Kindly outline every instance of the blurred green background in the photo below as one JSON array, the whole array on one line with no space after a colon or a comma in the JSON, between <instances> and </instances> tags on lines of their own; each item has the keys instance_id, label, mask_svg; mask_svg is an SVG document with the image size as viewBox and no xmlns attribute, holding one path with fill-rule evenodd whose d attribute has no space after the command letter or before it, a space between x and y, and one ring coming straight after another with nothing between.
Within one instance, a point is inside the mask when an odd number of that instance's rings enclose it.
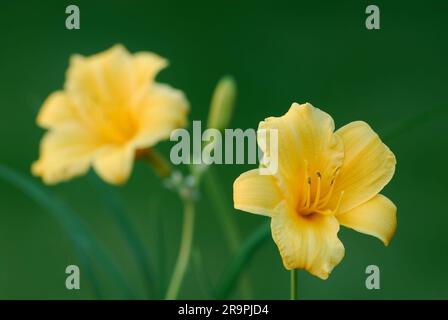
<instances>
[{"instance_id":1,"label":"blurred green background","mask_svg":"<svg viewBox=\"0 0 448 320\"><path fill-rule=\"evenodd\" d=\"M389 247L385 248L378 240L343 228L339 234L346 248L346 256L326 282L299 271L299 298L304 299L448 299L448 212L446 208L448 172L444 167L448 161L446 125L448 53L446 12L448 3L444 1L214 1L171 1L13 1L0 3L0 106L0 163L29 176L31 162L38 158L38 147L43 131L35 125L35 116L47 94L62 87L69 56L74 53L89 55L121 42L131 51L153 51L169 59L171 65L158 76L158 80L184 90L192 106L190 120L206 120L213 87L222 75L231 74L236 78L239 93L232 128L255 128L265 117L285 114L292 101L309 102L333 115L337 127L354 120L364 120L383 136L399 161L395 177L383 192L398 206L398 229ZM57 220L18 189L0 180L0 298L76 299L97 297L89 279L81 267L81 291L65 290L65 267L70 264L81 264L70 238ZM157 270L158 280L165 284L175 262L182 220L181 204L176 195L162 188L159 180L144 163L137 163L129 184L112 190L123 204L133 224L138 231ZM144 284L138 267L104 197L99 196L93 173L47 189L76 212L110 253L135 295L143 297ZM198 209L195 239L195 256L201 261L188 269L180 298L207 298L205 286L217 284L232 257L209 199L204 193ZM284 270L276 247L269 238L255 254L247 268L252 290L252 299L287 299L289 295L289 274ZM222 165L213 168L229 212L236 223L242 238L247 238L266 218L232 210L232 183L240 173L253 167L249 165ZM94 271L104 298L124 298L123 289L97 264ZM364 27L367 4L377 4L381 11L381 30L369 31ZM81 30L65 30L65 7L77 3L81 12ZM365 267L371 264L379 265L381 272L381 290L365 289ZM167 154L171 143L164 142L160 149ZM240 290L230 297L241 298Z\"/></svg>"}]
</instances>

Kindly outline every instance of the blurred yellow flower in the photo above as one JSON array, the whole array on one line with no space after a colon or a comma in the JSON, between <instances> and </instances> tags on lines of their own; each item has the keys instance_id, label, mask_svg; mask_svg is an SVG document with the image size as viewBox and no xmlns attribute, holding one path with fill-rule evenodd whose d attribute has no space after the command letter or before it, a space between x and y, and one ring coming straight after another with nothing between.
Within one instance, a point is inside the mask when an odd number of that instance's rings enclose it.
<instances>
[{"instance_id":1,"label":"blurred yellow flower","mask_svg":"<svg viewBox=\"0 0 448 320\"><path fill-rule=\"evenodd\" d=\"M168 138L172 130L186 125L186 115L189 108L188 103L183 93L167 85L154 82L158 72L167 66L168 61L150 52L142 52L131 54L121 45L116 45L108 50L89 57L75 55L71 58L63 90L52 93L45 101L37 117L37 124L48 130L41 142L39 159L32 166L33 175L42 177L45 183L52 184L83 174L92 166L100 177L111 184L120 184L126 182L131 172L136 151L140 149L151 147L161 140Z\"/></svg>"},{"instance_id":2,"label":"blurred yellow flower","mask_svg":"<svg viewBox=\"0 0 448 320\"><path fill-rule=\"evenodd\" d=\"M294 103L284 116L268 118L260 123L259 129L276 129L278 133L278 171L272 175L260 175L257 168L241 174L234 183L234 206L238 209L271 217L271 226L272 236L279 249L285 269L305 269L314 275L326 280L332 270L344 257L344 247L337 235L340 225L377 237L387 245L395 232L396 226L396 207L389 199L379 193L394 175L396 161L394 155L378 136L364 121L354 121L334 132L334 123L331 116L307 103L302 105ZM260 143L260 148L267 143Z\"/></svg>"}]
</instances>

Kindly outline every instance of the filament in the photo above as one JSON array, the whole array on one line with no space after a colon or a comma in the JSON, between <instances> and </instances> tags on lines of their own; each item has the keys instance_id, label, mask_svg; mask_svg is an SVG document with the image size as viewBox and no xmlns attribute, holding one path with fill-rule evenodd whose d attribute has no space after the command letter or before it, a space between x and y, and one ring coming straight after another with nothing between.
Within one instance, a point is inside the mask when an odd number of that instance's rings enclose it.
<instances>
[{"instance_id":1,"label":"filament","mask_svg":"<svg viewBox=\"0 0 448 320\"><path fill-rule=\"evenodd\" d=\"M307 179L306 196L305 207L308 207L310 205L311 197L311 177L308 176Z\"/></svg>"},{"instance_id":2,"label":"filament","mask_svg":"<svg viewBox=\"0 0 448 320\"><path fill-rule=\"evenodd\" d=\"M317 208L319 203L321 190L321 176L319 172L317 172L317 186L316 195L313 204L310 208L309 210L313 211L313 210Z\"/></svg>"},{"instance_id":3,"label":"filament","mask_svg":"<svg viewBox=\"0 0 448 320\"><path fill-rule=\"evenodd\" d=\"M344 193L344 192L343 190L340 194L340 196L338 200L337 204L334 210L333 211L334 214L336 214L340 207L340 203L341 204Z\"/></svg>"}]
</instances>

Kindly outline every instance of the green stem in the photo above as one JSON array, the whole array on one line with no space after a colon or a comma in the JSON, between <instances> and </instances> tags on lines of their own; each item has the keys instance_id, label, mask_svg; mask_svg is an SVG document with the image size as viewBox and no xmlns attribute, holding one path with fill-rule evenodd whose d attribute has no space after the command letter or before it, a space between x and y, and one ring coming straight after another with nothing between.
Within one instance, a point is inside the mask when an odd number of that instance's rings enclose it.
<instances>
[{"instance_id":1,"label":"green stem","mask_svg":"<svg viewBox=\"0 0 448 320\"><path fill-rule=\"evenodd\" d=\"M193 240L194 222L195 213L193 200L190 198L184 198L184 217L182 235L181 239L179 252L173 274L167 291L166 298L168 300L173 300L177 298L179 291L183 281L190 257Z\"/></svg>"},{"instance_id":2,"label":"green stem","mask_svg":"<svg viewBox=\"0 0 448 320\"><path fill-rule=\"evenodd\" d=\"M294 269L290 271L290 300L297 300L297 291L298 293L297 284L297 271L298 270Z\"/></svg>"},{"instance_id":3,"label":"green stem","mask_svg":"<svg viewBox=\"0 0 448 320\"><path fill-rule=\"evenodd\" d=\"M154 148L150 148L148 149L144 149L139 151L137 157L142 158L148 162L155 172L160 178L166 178L170 176L172 172L172 168L170 163L160 154Z\"/></svg>"},{"instance_id":4,"label":"green stem","mask_svg":"<svg viewBox=\"0 0 448 320\"><path fill-rule=\"evenodd\" d=\"M165 297L168 300L173 300L177 298L180 289L189 263L191 253L191 249L193 241L195 212L194 203L194 196L195 188L177 185L176 188L180 196L184 203L184 217L179 252L169 285ZM151 165L157 175L161 178L166 178L170 177L173 171L170 163L160 154L154 149L144 149L139 152L138 156L146 160L147 163ZM197 178L198 182L200 178L200 173Z\"/></svg>"}]
</instances>

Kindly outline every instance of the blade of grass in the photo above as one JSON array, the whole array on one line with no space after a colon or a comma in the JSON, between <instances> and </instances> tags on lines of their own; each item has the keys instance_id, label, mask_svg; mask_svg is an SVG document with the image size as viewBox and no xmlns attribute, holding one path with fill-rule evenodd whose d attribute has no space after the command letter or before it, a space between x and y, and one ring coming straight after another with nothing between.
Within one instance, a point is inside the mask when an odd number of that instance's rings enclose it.
<instances>
[{"instance_id":1,"label":"blade of grass","mask_svg":"<svg viewBox=\"0 0 448 320\"><path fill-rule=\"evenodd\" d=\"M165 297L167 287L166 260L166 253L165 228L164 221L162 211L158 210L159 204L159 199L154 197L153 201L151 203L153 207L151 211L153 211L155 215L157 228L156 232L157 254L158 258L159 290L161 297Z\"/></svg>"},{"instance_id":2,"label":"blade of grass","mask_svg":"<svg viewBox=\"0 0 448 320\"><path fill-rule=\"evenodd\" d=\"M233 219L234 212L229 211L227 208L229 208L227 199L224 198L224 192L219 188L220 184L213 172L213 168L210 167L205 173L203 178L205 185L205 189L209 196L212 200L218 220L221 225L227 240L232 255L236 254L241 244L241 240L235 223ZM243 274L241 283L241 287L243 299L249 299L251 296L251 290L249 278L246 274Z\"/></svg>"},{"instance_id":3,"label":"blade of grass","mask_svg":"<svg viewBox=\"0 0 448 320\"><path fill-rule=\"evenodd\" d=\"M61 225L64 229L76 248L76 252L97 259L101 266L101 270L107 273L110 279L112 279L118 286L125 298L133 298L134 296L125 279L107 252L84 224L77 214L74 212L61 201L53 196L43 188L27 177L3 165L0 165L0 178L8 182L18 188L24 193L48 211ZM93 269L87 272L93 274ZM86 261L83 257L80 262Z\"/></svg>"},{"instance_id":4,"label":"blade of grass","mask_svg":"<svg viewBox=\"0 0 448 320\"><path fill-rule=\"evenodd\" d=\"M149 251L145 246L141 238L132 224L121 200L119 194L95 175L91 174L90 178L97 190L107 208L109 213L111 213L126 240L131 251L135 258L141 273L144 277L147 291L150 297L154 298L156 281L155 280L155 274L153 266L147 252Z\"/></svg>"},{"instance_id":5,"label":"blade of grass","mask_svg":"<svg viewBox=\"0 0 448 320\"><path fill-rule=\"evenodd\" d=\"M205 185L205 190L208 194L216 208L217 217L222 227L228 242L229 248L232 252L236 251L240 243L240 239L237 228L232 218L232 213L227 210L229 201L225 200L223 190L219 190L219 183L216 177L213 172L213 168L209 167L203 176L203 180Z\"/></svg>"},{"instance_id":6,"label":"blade of grass","mask_svg":"<svg viewBox=\"0 0 448 320\"><path fill-rule=\"evenodd\" d=\"M437 116L441 115L447 111L446 106L441 106L426 110L425 110L412 116L401 121L396 125L391 127L387 130L382 130L383 132L382 136L383 140L388 141L392 140L420 126L429 122L429 121Z\"/></svg>"},{"instance_id":7,"label":"blade of grass","mask_svg":"<svg viewBox=\"0 0 448 320\"><path fill-rule=\"evenodd\" d=\"M255 230L243 244L227 269L226 267L227 272L224 274L223 279L218 287L216 295L217 299L226 299L232 292L241 274L241 272L246 266L256 252L270 236L270 226L269 222L265 222Z\"/></svg>"},{"instance_id":8,"label":"blade of grass","mask_svg":"<svg viewBox=\"0 0 448 320\"><path fill-rule=\"evenodd\" d=\"M204 267L201 251L196 247L193 251L192 258L193 266L197 280L202 290L206 296L207 299L214 299L214 291L211 284L210 280Z\"/></svg>"},{"instance_id":9,"label":"blade of grass","mask_svg":"<svg viewBox=\"0 0 448 320\"><path fill-rule=\"evenodd\" d=\"M81 269L85 273L86 273L94 295L95 300L100 300L104 298L98 281L88 260L87 256L79 247L75 245L74 248L80 264Z\"/></svg>"}]
</instances>

